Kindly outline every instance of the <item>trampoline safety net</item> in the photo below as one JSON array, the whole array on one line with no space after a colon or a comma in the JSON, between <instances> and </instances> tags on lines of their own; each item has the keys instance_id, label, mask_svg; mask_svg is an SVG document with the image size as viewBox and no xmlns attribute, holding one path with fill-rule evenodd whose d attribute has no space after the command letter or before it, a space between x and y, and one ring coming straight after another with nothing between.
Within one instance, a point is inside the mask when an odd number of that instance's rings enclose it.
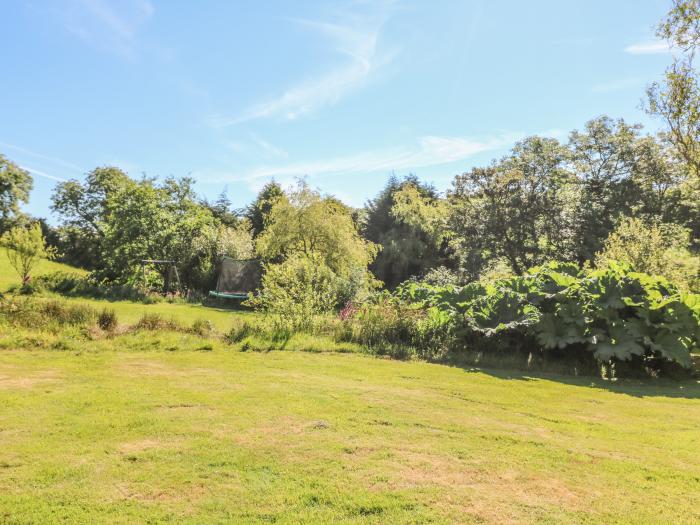
<instances>
[{"instance_id":1,"label":"trampoline safety net","mask_svg":"<svg viewBox=\"0 0 700 525\"><path fill-rule=\"evenodd\" d=\"M221 264L220 272L216 288L216 293L227 294L245 294L256 290L260 284L262 273L262 268L259 260L235 260L230 258L224 257Z\"/></svg>"}]
</instances>

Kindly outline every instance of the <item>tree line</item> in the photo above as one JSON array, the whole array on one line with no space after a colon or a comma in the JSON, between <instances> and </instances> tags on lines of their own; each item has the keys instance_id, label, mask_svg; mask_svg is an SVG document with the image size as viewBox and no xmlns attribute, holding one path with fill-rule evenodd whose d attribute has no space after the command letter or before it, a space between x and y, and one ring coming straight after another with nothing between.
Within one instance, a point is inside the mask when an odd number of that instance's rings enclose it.
<instances>
[{"instance_id":1,"label":"tree line","mask_svg":"<svg viewBox=\"0 0 700 525\"><path fill-rule=\"evenodd\" d=\"M641 126L601 115L570 133L567 141L533 135L517 143L504 157L455 176L445 194L413 175L402 178L391 177L381 192L358 210L301 182L288 190L271 180L248 207L236 211L224 193L213 203L196 195L192 178L131 178L117 167L98 167L82 181L60 182L53 192L51 210L61 219L58 228L41 221L46 239L63 261L88 269L99 281L131 285L142 278L138 266L141 259L176 259L186 288L203 292L213 287L220 257L261 258L267 270L259 302L300 300L294 294L322 297L320 309L337 306L353 297L383 285L391 289L411 278L453 279L466 282L498 274L522 275L527 269L553 260L591 267L610 259L624 260L642 270L664 274L687 286L696 286L700 240L700 94L693 59L699 40L700 5L697 0L675 0L658 33L682 52L666 72L665 81L649 86L646 110L666 124L662 133L645 135ZM0 155L0 230L28 221L19 210L19 203L27 201L32 184L30 174ZM289 297L289 283L295 280L302 284ZM155 269L146 276L154 282L161 278Z\"/></svg>"}]
</instances>

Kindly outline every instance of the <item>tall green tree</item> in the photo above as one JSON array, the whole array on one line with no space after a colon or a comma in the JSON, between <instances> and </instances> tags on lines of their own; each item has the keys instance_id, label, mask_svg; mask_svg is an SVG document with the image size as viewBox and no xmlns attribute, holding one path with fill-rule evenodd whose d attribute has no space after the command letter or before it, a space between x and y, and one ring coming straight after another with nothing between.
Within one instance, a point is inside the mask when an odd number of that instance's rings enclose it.
<instances>
[{"instance_id":1,"label":"tall green tree","mask_svg":"<svg viewBox=\"0 0 700 525\"><path fill-rule=\"evenodd\" d=\"M195 241L201 232L214 227L217 223L210 210L200 204L193 188L193 180L188 178L178 179L168 178L158 185L154 179L144 179L140 181L130 181L107 198L105 218L102 225L104 236L101 246L101 256L104 262L103 267L98 273L101 277L118 282L137 282L140 277L138 272L141 259L173 260L177 262L183 282L188 287L203 289L210 285L212 264L209 259L211 253L201 253Z\"/></svg>"},{"instance_id":2,"label":"tall green tree","mask_svg":"<svg viewBox=\"0 0 700 525\"><path fill-rule=\"evenodd\" d=\"M601 268L613 262L622 262L630 265L635 271L662 276L683 289L696 292L700 291L700 256L694 256L690 253L688 231L676 224L669 224L649 222L639 218L625 218L605 241L603 250L596 255L595 264Z\"/></svg>"},{"instance_id":3,"label":"tall green tree","mask_svg":"<svg viewBox=\"0 0 700 525\"><path fill-rule=\"evenodd\" d=\"M657 137L649 136L640 138L635 145L636 157L632 181L638 196L631 206L633 215L650 223L670 223L679 225L690 230L691 238L696 239L700 242L700 185L691 172L687 163L677 155L674 147L667 139L667 135L661 133Z\"/></svg>"},{"instance_id":4,"label":"tall green tree","mask_svg":"<svg viewBox=\"0 0 700 525\"><path fill-rule=\"evenodd\" d=\"M283 197L284 193L280 185L273 180L265 184L258 194L255 200L245 209L244 214L251 224L253 236L256 237L262 233L265 228L267 219L272 208L275 203L279 198Z\"/></svg>"},{"instance_id":5,"label":"tall green tree","mask_svg":"<svg viewBox=\"0 0 700 525\"><path fill-rule=\"evenodd\" d=\"M295 254L300 254L318 263L323 264L342 277L349 277L359 270L365 271L377 251L375 246L361 237L352 219L352 210L334 197L324 196L313 190L301 180L296 188L275 201L266 220L266 229L256 238L256 250L263 260L273 262L281 261Z\"/></svg>"},{"instance_id":6,"label":"tall green tree","mask_svg":"<svg viewBox=\"0 0 700 525\"><path fill-rule=\"evenodd\" d=\"M11 161L0 153L0 233L9 227L13 219L15 219L20 212L19 207L20 203L27 203L29 200L29 195L33 185L33 180L29 172L23 169Z\"/></svg>"},{"instance_id":7,"label":"tall green tree","mask_svg":"<svg viewBox=\"0 0 700 525\"><path fill-rule=\"evenodd\" d=\"M265 229L256 239L256 251L265 263L265 272L260 300L254 303L272 312L289 312L291 298L295 297L310 301L299 311L317 311L322 306L326 309L345 302L374 286L374 281L368 271L368 266L376 255L377 247L361 237L352 216L352 210L334 197L324 196L308 187L305 182L299 181L298 186L275 201L265 222ZM311 299L316 293L325 295L321 303ZM313 288L312 283L322 284L323 290Z\"/></svg>"},{"instance_id":8,"label":"tall green tree","mask_svg":"<svg viewBox=\"0 0 700 525\"><path fill-rule=\"evenodd\" d=\"M647 112L663 120L666 125L669 139L674 145L678 154L688 165L693 175L700 180L700 85L697 70L694 63L695 53L700 43L700 0L673 0L672 7L657 29L658 36L667 40L680 54L674 58L673 63L667 68L664 81L651 84L647 90Z\"/></svg>"},{"instance_id":9,"label":"tall green tree","mask_svg":"<svg viewBox=\"0 0 700 525\"><path fill-rule=\"evenodd\" d=\"M636 148L640 127L636 125L629 125L622 119L616 121L603 115L586 123L583 131L576 130L571 133L569 143L572 155L573 169L578 178L580 189L580 197L575 218L575 242L576 258L579 263L592 260L596 252L600 250L604 241L617 225L621 217L631 215L633 205L639 198L638 188L634 184L633 177L638 156Z\"/></svg>"},{"instance_id":10,"label":"tall green tree","mask_svg":"<svg viewBox=\"0 0 700 525\"><path fill-rule=\"evenodd\" d=\"M512 271L518 274L550 258L567 259L572 251L573 225L572 216L575 200L574 178L568 169L568 150L556 140L539 137L530 137L517 144L509 154L487 168L476 168L455 178L450 196L452 207L450 226L461 257L463 269L470 278L476 278L490 260L505 259Z\"/></svg>"},{"instance_id":11,"label":"tall green tree","mask_svg":"<svg viewBox=\"0 0 700 525\"><path fill-rule=\"evenodd\" d=\"M236 227L240 221L239 215L233 210L231 201L226 191L222 191L214 202L210 203L205 199L202 204L210 210L214 216L216 218L223 224L229 227Z\"/></svg>"},{"instance_id":12,"label":"tall green tree","mask_svg":"<svg viewBox=\"0 0 700 525\"><path fill-rule=\"evenodd\" d=\"M104 241L108 209L107 204L111 197L129 187L133 181L120 168L107 166L97 168L88 173L83 183L73 180L59 183L55 188L52 197L51 209L61 218L62 225L57 232L59 250L64 261L90 269L103 269L104 265L101 256L101 246Z\"/></svg>"},{"instance_id":13,"label":"tall green tree","mask_svg":"<svg viewBox=\"0 0 700 525\"><path fill-rule=\"evenodd\" d=\"M431 186L420 181L417 177L410 175L402 180L392 176L380 193L366 204L362 220L362 230L365 238L381 247L380 252L370 267L375 276L388 287L392 288L411 277L422 275L432 268L440 266L454 266L449 247L442 236L435 235L437 230L431 230L413 219L420 206L435 207L440 198L437 191ZM397 195L403 195L402 206L397 204ZM402 191L411 188L412 195ZM409 197L412 204L405 201Z\"/></svg>"}]
</instances>

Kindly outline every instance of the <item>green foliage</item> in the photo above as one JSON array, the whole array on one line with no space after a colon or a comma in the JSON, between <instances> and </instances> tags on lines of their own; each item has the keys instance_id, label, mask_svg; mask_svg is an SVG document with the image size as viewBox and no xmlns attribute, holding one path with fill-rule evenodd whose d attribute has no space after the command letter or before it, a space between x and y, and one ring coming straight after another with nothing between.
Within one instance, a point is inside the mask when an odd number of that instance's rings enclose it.
<instances>
[{"instance_id":1,"label":"green foliage","mask_svg":"<svg viewBox=\"0 0 700 525\"><path fill-rule=\"evenodd\" d=\"M156 185L153 180L146 179L139 182L131 181L107 199L106 207L107 211L101 253L104 268L95 274L99 277L120 283L137 284L141 278L140 259L176 260L183 285L197 289L205 289L212 283L212 251L200 251L201 246L193 241L202 233L215 226L216 222L210 211L198 203L192 187L193 181L187 178L179 180L167 179L160 185Z\"/></svg>"},{"instance_id":2,"label":"green foliage","mask_svg":"<svg viewBox=\"0 0 700 525\"><path fill-rule=\"evenodd\" d=\"M183 326L174 319L169 319L158 313L146 313L141 317L136 325L136 328L142 330L157 331L161 330L184 331Z\"/></svg>"},{"instance_id":3,"label":"green foliage","mask_svg":"<svg viewBox=\"0 0 700 525\"><path fill-rule=\"evenodd\" d=\"M64 259L90 268L98 281L106 280L116 284L141 284L140 261L144 259L176 260L180 276L186 289L209 290L215 280L215 266L222 255L251 255L252 243L249 224L236 220L228 210L228 205L220 199L215 205L202 204L193 190L193 180L168 178L158 185L154 179L131 180L122 170L107 167L94 170L87 177L85 183L70 181L59 184L54 192L52 209L62 217L64 225L56 231L56 243L64 252ZM156 286L162 283L166 276L156 268L153 278Z\"/></svg>"},{"instance_id":4,"label":"green foliage","mask_svg":"<svg viewBox=\"0 0 700 525\"><path fill-rule=\"evenodd\" d=\"M571 251L571 211L575 196L572 174L567 170L568 150L554 139L531 137L517 144L511 153L487 168L476 168L455 178L450 198L452 205L450 224L462 261L463 268L470 277L477 277L487 259L504 258L515 273L520 274L530 267L556 255L567 256Z\"/></svg>"},{"instance_id":5,"label":"green foliage","mask_svg":"<svg viewBox=\"0 0 700 525\"><path fill-rule=\"evenodd\" d=\"M27 285L30 279L30 275L33 269L41 259L50 259L54 257L54 251L51 247L47 247L39 223L33 223L27 227L17 226L6 232L0 238L0 245L6 249L7 256L11 266L13 267L20 277L23 285Z\"/></svg>"},{"instance_id":6,"label":"green foliage","mask_svg":"<svg viewBox=\"0 0 700 525\"><path fill-rule=\"evenodd\" d=\"M254 259L254 247L251 227L248 219L238 221L235 225L227 225L222 223L206 222L192 240L189 257L191 262L189 271L196 271L199 276L198 284L200 288L206 283L205 288L213 288L216 282L218 265L224 256L233 259Z\"/></svg>"},{"instance_id":7,"label":"green foliage","mask_svg":"<svg viewBox=\"0 0 700 525\"><path fill-rule=\"evenodd\" d=\"M245 216L251 225L253 236L256 237L265 229L268 221L268 217L273 206L278 200L285 195L280 185L274 181L265 184L258 194L255 200L245 210Z\"/></svg>"},{"instance_id":8,"label":"green foliage","mask_svg":"<svg viewBox=\"0 0 700 525\"><path fill-rule=\"evenodd\" d=\"M315 316L327 312L373 286L373 282L366 268L376 253L375 245L361 238L353 220L350 210L334 198L322 196L301 182L295 190L279 198L270 210L265 230L256 239L256 248L262 259L266 261L260 294L250 300L249 304L273 314L284 325L298 329L309 329Z\"/></svg>"},{"instance_id":9,"label":"green foliage","mask_svg":"<svg viewBox=\"0 0 700 525\"><path fill-rule=\"evenodd\" d=\"M122 285L98 279L93 275L84 275L72 272L59 271L42 275L33 280L33 285L37 291L48 291L71 297L88 297L97 299L120 300L128 300L146 303L151 303L164 300L161 296L147 293L141 288L126 284Z\"/></svg>"},{"instance_id":10,"label":"green foliage","mask_svg":"<svg viewBox=\"0 0 700 525\"><path fill-rule=\"evenodd\" d=\"M572 264L552 263L532 269L524 275L501 280L488 285L474 283L464 286L437 286L410 281L375 305L366 306L354 320L364 325L357 331L360 342L377 347L377 340L385 340L394 346L414 346L422 331L435 340L437 332L442 336L441 345L448 350L441 354L455 357L462 349L471 347L486 352L517 352L541 355L545 360L568 359L611 365L632 361L638 368L655 374L662 373L671 363L687 369L690 365L690 353L700 347L700 296L681 292L665 279L631 271L628 266L611 262L607 268L584 272Z\"/></svg>"},{"instance_id":11,"label":"green foliage","mask_svg":"<svg viewBox=\"0 0 700 525\"><path fill-rule=\"evenodd\" d=\"M265 261L274 263L282 261L294 255L301 255L317 264L322 264L344 279L358 278L358 273L366 272L367 265L373 260L377 250L375 245L361 238L353 221L351 210L334 198L321 195L300 181L297 187L277 200L270 210L265 231L256 238L256 249L261 258ZM367 281L367 275L360 276Z\"/></svg>"},{"instance_id":12,"label":"green foliage","mask_svg":"<svg viewBox=\"0 0 700 525\"><path fill-rule=\"evenodd\" d=\"M4 231L13 219L20 213L19 204L28 202L30 192L33 186L33 180L29 172L21 168L0 153L0 234Z\"/></svg>"},{"instance_id":13,"label":"green foliage","mask_svg":"<svg viewBox=\"0 0 700 525\"><path fill-rule=\"evenodd\" d=\"M87 174L84 183L72 180L57 184L52 195L51 210L62 218L63 224L59 231L59 246L63 260L90 269L102 269L101 247L107 222L107 203L118 192L132 182L123 171L115 167L98 167Z\"/></svg>"},{"instance_id":14,"label":"green foliage","mask_svg":"<svg viewBox=\"0 0 700 525\"><path fill-rule=\"evenodd\" d=\"M367 203L362 220L363 235L369 240L381 246L381 250L370 267L376 277L391 289L409 278L423 275L432 268L440 266L454 267L454 261L449 252L449 248L446 241L447 233L445 226L446 203L440 199L435 189L412 175L402 180L392 177L377 197Z\"/></svg>"},{"instance_id":15,"label":"green foliage","mask_svg":"<svg viewBox=\"0 0 700 525\"><path fill-rule=\"evenodd\" d=\"M616 120L603 116L587 122L583 131L571 132L570 139L574 168L580 182L580 194L574 215L574 230L575 260L582 262L592 260L596 252L600 251L603 242L615 227L620 216L631 215L631 208L638 196L633 180L637 155L635 145L639 135L640 126L629 125L622 119Z\"/></svg>"},{"instance_id":16,"label":"green foliage","mask_svg":"<svg viewBox=\"0 0 700 525\"><path fill-rule=\"evenodd\" d=\"M301 254L294 254L281 263L266 265L259 295L250 298L247 304L271 314L277 323L291 330L308 330L312 328L316 317L332 310L338 303L349 283L340 278L324 264L318 264Z\"/></svg>"},{"instance_id":17,"label":"green foliage","mask_svg":"<svg viewBox=\"0 0 700 525\"><path fill-rule=\"evenodd\" d=\"M604 249L596 255L595 265L603 268L611 261L619 261L630 265L635 271L664 277L683 289L700 292L700 257L692 255L689 249L688 233L677 225L669 224L649 224L640 219L628 218L621 222L617 229L605 241Z\"/></svg>"},{"instance_id":18,"label":"green foliage","mask_svg":"<svg viewBox=\"0 0 700 525\"><path fill-rule=\"evenodd\" d=\"M211 321L204 319L196 319L192 324L191 328L191 332L198 335L202 337L207 337L211 336L215 333L215 329Z\"/></svg>"},{"instance_id":19,"label":"green foliage","mask_svg":"<svg viewBox=\"0 0 700 525\"><path fill-rule=\"evenodd\" d=\"M698 73L693 63L695 52L700 44L700 3L696 0L673 0L673 6L666 17L659 25L657 34L682 52L675 56L672 64L666 71L664 83L655 82L647 89L647 112L652 115L661 118L667 126L668 138L674 146L679 156L683 159L694 176L696 188L700 181L700 85L698 81Z\"/></svg>"},{"instance_id":20,"label":"green foliage","mask_svg":"<svg viewBox=\"0 0 700 525\"><path fill-rule=\"evenodd\" d=\"M39 330L45 328L51 329L55 327L66 326L85 326L93 323L98 316L97 311L88 305L71 303L61 300L42 300L29 297L9 297L0 300L0 316L11 324Z\"/></svg>"}]
</instances>

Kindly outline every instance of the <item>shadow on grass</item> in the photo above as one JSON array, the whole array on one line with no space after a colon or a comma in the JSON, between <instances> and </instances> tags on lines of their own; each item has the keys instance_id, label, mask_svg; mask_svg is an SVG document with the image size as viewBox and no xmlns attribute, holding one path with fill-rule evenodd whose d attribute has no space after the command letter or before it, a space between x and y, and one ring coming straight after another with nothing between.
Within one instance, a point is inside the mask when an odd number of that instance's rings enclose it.
<instances>
[{"instance_id":1,"label":"shadow on grass","mask_svg":"<svg viewBox=\"0 0 700 525\"><path fill-rule=\"evenodd\" d=\"M456 364L451 365L470 373L475 372L483 373L500 379L522 381L544 380L557 382L569 385L601 389L616 393L642 398L647 397L661 397L695 399L700 399L700 381L693 379L678 380L649 378L645 379L626 379L608 380L600 377L583 375L577 376L547 372L490 368Z\"/></svg>"}]
</instances>

